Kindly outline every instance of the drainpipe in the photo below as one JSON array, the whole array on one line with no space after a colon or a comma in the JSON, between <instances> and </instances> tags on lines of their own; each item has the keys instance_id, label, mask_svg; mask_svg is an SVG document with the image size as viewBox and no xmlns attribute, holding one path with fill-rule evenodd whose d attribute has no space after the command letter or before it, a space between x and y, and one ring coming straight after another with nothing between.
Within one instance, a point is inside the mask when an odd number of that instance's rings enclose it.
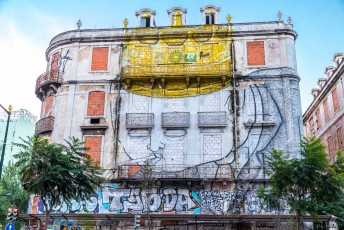
<instances>
[{"instance_id":1,"label":"drainpipe","mask_svg":"<svg viewBox=\"0 0 344 230\"><path fill-rule=\"evenodd\" d=\"M115 131L114 129L115 134L114 151L114 159L115 167L117 164L118 144L118 137L119 129L118 131L119 125L120 112L121 96L120 98L121 82L122 64L123 47L123 43L121 43L120 53L119 62L119 69L120 73L118 76L118 83L117 87L118 91L117 90L116 106L116 110L115 127Z\"/></svg>"},{"instance_id":2,"label":"drainpipe","mask_svg":"<svg viewBox=\"0 0 344 230\"><path fill-rule=\"evenodd\" d=\"M234 129L233 127L234 133L234 139L233 144L234 154L236 165L236 172L238 173L239 164L238 160L237 141L237 129L238 131L237 122L237 94L236 87L235 68L235 51L234 42L232 42L231 47L231 54L232 66L233 84L233 108L234 116L233 123Z\"/></svg>"}]
</instances>

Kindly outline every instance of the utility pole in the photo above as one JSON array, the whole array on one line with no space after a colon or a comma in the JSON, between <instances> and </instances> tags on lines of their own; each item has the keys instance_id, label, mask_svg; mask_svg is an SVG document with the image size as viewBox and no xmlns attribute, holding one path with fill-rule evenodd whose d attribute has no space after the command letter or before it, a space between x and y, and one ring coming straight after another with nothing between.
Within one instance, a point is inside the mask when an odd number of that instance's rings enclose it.
<instances>
[{"instance_id":1,"label":"utility pole","mask_svg":"<svg viewBox=\"0 0 344 230\"><path fill-rule=\"evenodd\" d=\"M6 130L5 132L3 145L1 157L0 164L0 180L1 178L3 165L5 153L7 138L8 131L10 118L12 109L12 107L10 104L7 111L6 107L5 109L0 103L0 106L7 114L8 115L7 120Z\"/></svg>"}]
</instances>

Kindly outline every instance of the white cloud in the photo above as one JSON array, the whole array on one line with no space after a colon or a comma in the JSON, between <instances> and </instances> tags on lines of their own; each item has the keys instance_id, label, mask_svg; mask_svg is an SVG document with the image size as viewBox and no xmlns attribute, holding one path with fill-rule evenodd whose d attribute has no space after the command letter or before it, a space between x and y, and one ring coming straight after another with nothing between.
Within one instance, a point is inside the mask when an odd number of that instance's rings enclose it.
<instances>
[{"instance_id":1,"label":"white cloud","mask_svg":"<svg viewBox=\"0 0 344 230\"><path fill-rule=\"evenodd\" d=\"M65 29L60 26L57 19L44 14L36 9L31 8L26 11L28 15L25 16L31 15L26 24L22 24L23 17L19 18L13 9L9 8L2 10L0 17L0 26L1 30L0 37L0 77L1 81L0 86L0 103L6 107L11 103L14 110L25 108L39 117L41 101L36 97L34 92L35 88L35 83L38 76L44 72L46 68L45 52L51 38Z\"/></svg>"}]
</instances>

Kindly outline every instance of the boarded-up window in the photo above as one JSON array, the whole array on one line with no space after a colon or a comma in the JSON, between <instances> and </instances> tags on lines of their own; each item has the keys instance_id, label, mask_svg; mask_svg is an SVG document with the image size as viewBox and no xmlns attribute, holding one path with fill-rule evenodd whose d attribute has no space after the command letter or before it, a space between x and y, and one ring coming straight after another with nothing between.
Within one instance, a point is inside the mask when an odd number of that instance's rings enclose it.
<instances>
[{"instance_id":1,"label":"boarded-up window","mask_svg":"<svg viewBox=\"0 0 344 230\"><path fill-rule=\"evenodd\" d=\"M317 130L320 130L321 128L320 112L319 108L316 112L316 120Z\"/></svg>"},{"instance_id":2,"label":"boarded-up window","mask_svg":"<svg viewBox=\"0 0 344 230\"><path fill-rule=\"evenodd\" d=\"M312 116L309 122L310 126L310 135L313 136L314 134L314 121Z\"/></svg>"},{"instance_id":3,"label":"boarded-up window","mask_svg":"<svg viewBox=\"0 0 344 230\"><path fill-rule=\"evenodd\" d=\"M343 149L344 145L343 147L343 136L342 127L339 127L337 130L338 147L339 149Z\"/></svg>"},{"instance_id":4,"label":"boarded-up window","mask_svg":"<svg viewBox=\"0 0 344 230\"><path fill-rule=\"evenodd\" d=\"M332 156L334 149L334 145L332 136L330 136L327 138L328 152L330 156Z\"/></svg>"},{"instance_id":5,"label":"boarded-up window","mask_svg":"<svg viewBox=\"0 0 344 230\"><path fill-rule=\"evenodd\" d=\"M53 109L52 107L54 99L54 97L55 96L51 95L47 97L45 101L45 117L51 116L52 114L52 109Z\"/></svg>"},{"instance_id":6,"label":"boarded-up window","mask_svg":"<svg viewBox=\"0 0 344 230\"><path fill-rule=\"evenodd\" d=\"M59 53L57 52L52 55L51 66L49 75L48 75L50 80L56 80L58 76L58 69L59 65L58 67L59 59Z\"/></svg>"},{"instance_id":7,"label":"boarded-up window","mask_svg":"<svg viewBox=\"0 0 344 230\"><path fill-rule=\"evenodd\" d=\"M97 165L100 165L101 156L102 148L102 136L86 136L84 139L85 143L85 147L89 149L86 152L86 154L90 155Z\"/></svg>"},{"instance_id":8,"label":"boarded-up window","mask_svg":"<svg viewBox=\"0 0 344 230\"><path fill-rule=\"evenodd\" d=\"M265 58L264 45L264 41L256 41L254 42L247 42L247 61L248 65L254 65L252 66L259 65L265 65Z\"/></svg>"},{"instance_id":9,"label":"boarded-up window","mask_svg":"<svg viewBox=\"0 0 344 230\"><path fill-rule=\"evenodd\" d=\"M87 116L103 116L104 114L105 95L105 92L101 91L95 91L89 93L88 102Z\"/></svg>"},{"instance_id":10,"label":"boarded-up window","mask_svg":"<svg viewBox=\"0 0 344 230\"><path fill-rule=\"evenodd\" d=\"M51 70L58 70L59 53L60 52L58 52L56 54L55 52L52 56L51 65Z\"/></svg>"},{"instance_id":11,"label":"boarded-up window","mask_svg":"<svg viewBox=\"0 0 344 230\"><path fill-rule=\"evenodd\" d=\"M339 107L338 99L337 94L337 92L336 87L332 92L333 105L334 111L334 112L338 111Z\"/></svg>"},{"instance_id":12,"label":"boarded-up window","mask_svg":"<svg viewBox=\"0 0 344 230\"><path fill-rule=\"evenodd\" d=\"M325 121L328 121L329 119L329 115L328 106L327 99L325 99L323 103L324 111Z\"/></svg>"},{"instance_id":13,"label":"boarded-up window","mask_svg":"<svg viewBox=\"0 0 344 230\"><path fill-rule=\"evenodd\" d=\"M92 57L92 61L91 70L94 71L103 71L107 70L108 66L108 48L106 47L99 47L97 48L93 48Z\"/></svg>"}]
</instances>

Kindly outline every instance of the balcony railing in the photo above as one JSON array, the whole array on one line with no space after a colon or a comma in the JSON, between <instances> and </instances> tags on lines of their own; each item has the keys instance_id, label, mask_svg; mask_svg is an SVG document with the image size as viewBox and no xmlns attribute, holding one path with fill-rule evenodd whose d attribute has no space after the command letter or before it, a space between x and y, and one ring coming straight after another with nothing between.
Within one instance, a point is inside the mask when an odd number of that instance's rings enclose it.
<instances>
[{"instance_id":1,"label":"balcony railing","mask_svg":"<svg viewBox=\"0 0 344 230\"><path fill-rule=\"evenodd\" d=\"M149 65L143 66L145 67L139 66L124 66L122 69L122 75L124 79L128 78L131 79L158 77L164 76L166 78L175 78L178 76L186 77L184 76L200 76L204 77L225 76L230 76L230 65L221 63L212 63L210 64L183 64L173 65L169 64Z\"/></svg>"},{"instance_id":2,"label":"balcony railing","mask_svg":"<svg viewBox=\"0 0 344 230\"><path fill-rule=\"evenodd\" d=\"M185 165L180 164L178 165L170 165L151 165L153 172L155 178L160 179L220 179L233 180L233 173L232 169L228 165L216 167L216 166L201 165L197 166ZM116 179L127 179L140 180L142 176L140 172L142 167L136 164L130 165L123 165L118 167L115 175Z\"/></svg>"},{"instance_id":3,"label":"balcony railing","mask_svg":"<svg viewBox=\"0 0 344 230\"><path fill-rule=\"evenodd\" d=\"M36 135L39 134L50 131L52 131L54 126L54 117L52 116L48 117L47 117L40 120L36 123L35 133Z\"/></svg>"},{"instance_id":4,"label":"balcony railing","mask_svg":"<svg viewBox=\"0 0 344 230\"><path fill-rule=\"evenodd\" d=\"M152 113L126 113L126 128L131 129L148 128L152 128L154 124L154 114Z\"/></svg>"},{"instance_id":5,"label":"balcony railing","mask_svg":"<svg viewBox=\"0 0 344 230\"><path fill-rule=\"evenodd\" d=\"M219 112L198 112L198 125L200 128L213 127L226 127L226 112L222 111L217 111Z\"/></svg>"},{"instance_id":6,"label":"balcony railing","mask_svg":"<svg viewBox=\"0 0 344 230\"><path fill-rule=\"evenodd\" d=\"M50 70L52 71L48 71L42 74L37 78L36 83L35 91L37 95L39 89L51 83L56 83L61 84L63 80L62 77L63 72L56 70Z\"/></svg>"},{"instance_id":7,"label":"balcony railing","mask_svg":"<svg viewBox=\"0 0 344 230\"><path fill-rule=\"evenodd\" d=\"M190 125L190 113L188 112L170 112L166 113L162 113L162 127L165 128L188 128Z\"/></svg>"}]
</instances>

